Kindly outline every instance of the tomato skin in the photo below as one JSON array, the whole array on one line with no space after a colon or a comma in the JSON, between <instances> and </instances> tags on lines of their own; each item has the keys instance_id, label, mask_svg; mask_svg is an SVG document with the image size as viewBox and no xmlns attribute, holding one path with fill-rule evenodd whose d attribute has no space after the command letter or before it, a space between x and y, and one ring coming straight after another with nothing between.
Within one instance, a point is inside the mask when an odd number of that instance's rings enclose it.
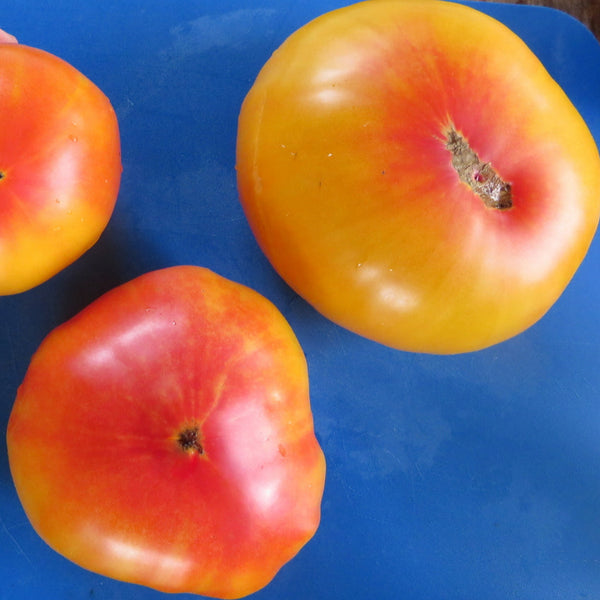
<instances>
[{"instance_id":1,"label":"tomato skin","mask_svg":"<svg viewBox=\"0 0 600 600\"><path fill-rule=\"evenodd\" d=\"M68 63L44 51L13 43L0 43L0 217L0 295L22 292L42 283L73 262L96 242L111 217L119 190L121 173L120 139L116 115L107 97L88 79Z\"/></svg>"},{"instance_id":2,"label":"tomato skin","mask_svg":"<svg viewBox=\"0 0 600 600\"><path fill-rule=\"evenodd\" d=\"M107 293L49 335L33 357L10 416L7 438L10 468L21 502L34 528L51 547L83 567L115 578L148 586L167 592L192 592L220 598L237 598L258 590L314 535L319 523L325 472L324 456L315 437L309 399L306 360L291 328L273 305L257 293L202 268L182 266L148 273ZM183 430L197 425L202 451L184 450L178 441Z\"/></svg>"},{"instance_id":3,"label":"tomato skin","mask_svg":"<svg viewBox=\"0 0 600 600\"><path fill-rule=\"evenodd\" d=\"M524 43L501 23L469 7L436 0L370 0L325 14L291 35L265 64L241 107L238 131L237 168L240 199L259 245L284 280L326 317L359 334L401 350L446 354L478 350L514 336L540 319L561 294L585 256L597 227L600 210L600 158L590 131L567 97ZM512 209L500 210L487 207L457 175L447 143L452 128L464 136L474 151L512 185Z\"/></svg>"}]
</instances>

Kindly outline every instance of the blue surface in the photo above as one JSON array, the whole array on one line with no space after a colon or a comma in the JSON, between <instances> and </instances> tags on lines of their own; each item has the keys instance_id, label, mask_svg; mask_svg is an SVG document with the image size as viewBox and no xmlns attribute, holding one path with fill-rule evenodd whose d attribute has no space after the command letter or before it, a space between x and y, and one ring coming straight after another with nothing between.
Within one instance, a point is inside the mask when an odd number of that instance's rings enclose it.
<instances>
[{"instance_id":1,"label":"blue surface","mask_svg":"<svg viewBox=\"0 0 600 600\"><path fill-rule=\"evenodd\" d=\"M55 53L79 68L111 98L120 120L124 173L116 213L98 244L79 261L46 284L19 296L0 298L0 420L5 428L15 394L34 350L47 333L105 291L144 272L173 264L201 264L259 291L276 303L296 331L308 359L316 430L329 464L320 529L315 537L256 598L263 600L339 600L347 598L389 600L536 600L600 598L600 288L600 240L596 238L585 261L565 293L543 320L520 336L482 352L452 357L425 356L394 351L360 338L326 321L282 282L259 251L237 200L234 166L235 139L238 109L256 74L272 52L292 31L322 13L349 3L338 0L262 0L211 1L107 0L100 2L21 0L2 7L0 25L25 43ZM0 599L158 599L166 596L147 589L109 580L76 567L49 549L32 530L16 498L4 450L0 459ZM506 23L527 42L572 99L600 143L600 44L575 20L551 9L489 4L471 4Z\"/></svg>"}]
</instances>

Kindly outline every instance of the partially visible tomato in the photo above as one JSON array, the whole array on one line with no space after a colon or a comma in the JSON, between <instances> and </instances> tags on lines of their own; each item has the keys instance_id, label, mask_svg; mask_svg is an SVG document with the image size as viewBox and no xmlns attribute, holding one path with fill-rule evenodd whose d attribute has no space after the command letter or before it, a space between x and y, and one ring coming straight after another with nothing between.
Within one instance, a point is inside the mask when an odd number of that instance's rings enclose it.
<instances>
[{"instance_id":1,"label":"partially visible tomato","mask_svg":"<svg viewBox=\"0 0 600 600\"><path fill-rule=\"evenodd\" d=\"M0 43L17 43L17 39L11 34L0 29Z\"/></svg>"},{"instance_id":2,"label":"partially visible tomato","mask_svg":"<svg viewBox=\"0 0 600 600\"><path fill-rule=\"evenodd\" d=\"M263 67L240 110L236 167L241 201L259 244L280 275L304 298L331 320L367 337L396 348L420 352L455 353L480 349L514 336L537 321L559 297L583 259L596 230L600 209L600 158L593 138L574 106L523 41L501 23L467 6L435 0L370 0L325 14L291 35Z\"/></svg>"},{"instance_id":3,"label":"partially visible tomato","mask_svg":"<svg viewBox=\"0 0 600 600\"><path fill-rule=\"evenodd\" d=\"M107 97L88 79L68 63L44 51L17 44L5 33L0 40L0 197L0 295L22 292L44 282L75 260L96 242L110 218L117 198L121 174L120 142L116 115Z\"/></svg>"},{"instance_id":4,"label":"partially visible tomato","mask_svg":"<svg viewBox=\"0 0 600 600\"><path fill-rule=\"evenodd\" d=\"M318 528L325 473L324 456L314 434L305 357L290 327L276 308L260 294L199 267L174 267L146 274L107 293L47 337L34 356L19 391L9 420L7 437L10 468L21 502L34 528L49 545L79 565L111 577L171 592L191 592L222 598L237 598L264 587L313 535Z\"/></svg>"}]
</instances>

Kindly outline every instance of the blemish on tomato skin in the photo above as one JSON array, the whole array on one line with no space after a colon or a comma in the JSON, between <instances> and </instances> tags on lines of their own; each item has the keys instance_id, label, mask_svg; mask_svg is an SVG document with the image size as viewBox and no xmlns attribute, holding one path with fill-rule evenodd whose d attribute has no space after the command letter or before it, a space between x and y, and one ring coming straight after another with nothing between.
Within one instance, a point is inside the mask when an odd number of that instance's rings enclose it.
<instances>
[{"instance_id":1,"label":"blemish on tomato skin","mask_svg":"<svg viewBox=\"0 0 600 600\"><path fill-rule=\"evenodd\" d=\"M279 453L282 457L286 457L287 453L287 451L283 445L279 443L278 448Z\"/></svg>"}]
</instances>

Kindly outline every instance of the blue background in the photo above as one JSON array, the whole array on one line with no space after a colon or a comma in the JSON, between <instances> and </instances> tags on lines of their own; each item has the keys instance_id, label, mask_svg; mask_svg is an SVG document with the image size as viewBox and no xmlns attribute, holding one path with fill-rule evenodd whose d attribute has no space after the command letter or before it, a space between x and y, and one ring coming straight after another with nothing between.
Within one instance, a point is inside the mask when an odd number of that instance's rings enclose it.
<instances>
[{"instance_id":1,"label":"blue background","mask_svg":"<svg viewBox=\"0 0 600 600\"><path fill-rule=\"evenodd\" d=\"M74 0L3 2L0 25L23 43L45 49L65 59L93 80L110 97L120 121L124 172L115 214L99 243L80 260L47 283L21 295L0 298L0 422L5 429L15 393L33 353L45 335L105 291L144 272L175 264L200 264L260 291L276 304L294 328L308 359L316 432L329 462L321 525L313 539L255 599L341 600L347 598L390 600L480 600L600 598L600 283L600 240L595 239L588 256L563 296L540 322L516 338L481 352L451 357L427 356L394 351L345 331L320 316L282 282L261 253L249 229L237 197L234 164L238 109L261 66L290 33L321 13L349 3L336 0L207 0L107 0L97 3ZM81 570L48 548L32 530L20 506L9 473L5 449L0 450L0 599L41 598L52 600L158 599L166 596L151 590L118 582ZM551 9L489 4L472 4L506 23L529 44L582 113L595 137L600 142L600 44L575 20Z\"/></svg>"}]
</instances>

